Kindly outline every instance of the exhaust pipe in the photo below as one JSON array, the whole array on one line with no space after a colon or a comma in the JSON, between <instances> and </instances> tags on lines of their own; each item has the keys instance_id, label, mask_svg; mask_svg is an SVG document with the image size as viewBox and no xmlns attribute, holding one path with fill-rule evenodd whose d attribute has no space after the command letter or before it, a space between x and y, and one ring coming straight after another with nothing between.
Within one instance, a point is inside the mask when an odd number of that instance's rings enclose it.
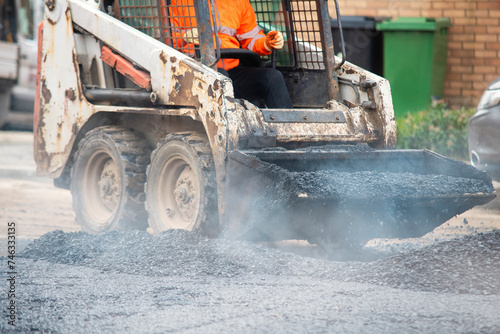
<instances>
[{"instance_id":1,"label":"exhaust pipe","mask_svg":"<svg viewBox=\"0 0 500 334\"><path fill-rule=\"evenodd\" d=\"M156 92L151 92L142 90L124 89L108 89L95 88L91 89L85 89L84 94L87 100L94 103L102 102L121 103L129 103L133 105L140 105L142 104L155 105L158 97Z\"/></svg>"}]
</instances>

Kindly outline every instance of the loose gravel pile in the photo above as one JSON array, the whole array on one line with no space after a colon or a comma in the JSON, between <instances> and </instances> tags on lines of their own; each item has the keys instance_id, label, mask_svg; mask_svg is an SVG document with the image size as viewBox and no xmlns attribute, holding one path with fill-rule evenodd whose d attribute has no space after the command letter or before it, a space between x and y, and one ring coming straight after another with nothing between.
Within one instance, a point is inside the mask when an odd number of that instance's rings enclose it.
<instances>
[{"instance_id":1,"label":"loose gravel pile","mask_svg":"<svg viewBox=\"0 0 500 334\"><path fill-rule=\"evenodd\" d=\"M196 233L179 230L172 230L161 233L157 238L143 231L115 231L97 235L82 232L66 233L59 231L48 233L28 246L21 256L36 259L42 259L51 262L86 266L90 266L104 270L113 270L125 273L139 273L151 276L172 276L195 277L207 275L212 276L231 277L243 274L278 274L290 273L293 269L295 258L294 254L281 252L261 245L248 242L206 238Z\"/></svg>"},{"instance_id":2,"label":"loose gravel pile","mask_svg":"<svg viewBox=\"0 0 500 334\"><path fill-rule=\"evenodd\" d=\"M436 164L439 164L439 172L423 170L408 168L407 172L400 171L396 172L381 171L370 167L374 162L369 159L363 162L353 162L353 166L346 171L339 170L340 166L336 165L337 161L333 160L327 169L324 161L320 161L320 166L325 170L311 171L298 171L288 170L277 165L261 161L254 156L260 162L257 170L277 182L284 181L293 194L301 193L306 194L311 198L333 198L337 199L356 198L399 198L403 197L422 198L428 198L453 195L476 194L490 194L495 191L490 178L483 172L478 171L459 161L442 157L441 159L436 158ZM364 145L327 145L296 150L300 152L314 152L319 153L338 152L339 156L343 154L373 154L378 151ZM354 166L359 167L362 163L366 164L367 170L356 170ZM346 162L339 158L338 163Z\"/></svg>"},{"instance_id":3,"label":"loose gravel pile","mask_svg":"<svg viewBox=\"0 0 500 334\"><path fill-rule=\"evenodd\" d=\"M393 173L372 171L350 172L339 172L332 170L313 172L292 172L289 179L294 180L294 185L299 193L305 193L314 198L336 198L340 199L347 198L403 198L409 196L413 198L429 198L450 195L457 195L483 193L488 194L494 191L492 185L476 179L441 175L428 175L408 173Z\"/></svg>"},{"instance_id":4,"label":"loose gravel pile","mask_svg":"<svg viewBox=\"0 0 500 334\"><path fill-rule=\"evenodd\" d=\"M482 234L470 235L448 241L437 243L419 250L414 250L371 263L367 263L365 267L353 277L349 278L353 280L398 288L425 291L448 292L470 294L500 294L500 231Z\"/></svg>"},{"instance_id":5,"label":"loose gravel pile","mask_svg":"<svg viewBox=\"0 0 500 334\"><path fill-rule=\"evenodd\" d=\"M278 275L314 277L346 281L368 283L404 289L465 294L500 294L500 231L463 237L399 254L373 262L338 262L306 257L267 247L261 244L239 241L206 238L195 233L178 230L172 230L155 237L141 231L111 232L99 235L93 235L82 232L68 233L57 231L46 234L28 246L20 256L57 263L85 266L101 270L152 276L178 276L187 278L206 277L235 277L241 275Z\"/></svg>"}]
</instances>

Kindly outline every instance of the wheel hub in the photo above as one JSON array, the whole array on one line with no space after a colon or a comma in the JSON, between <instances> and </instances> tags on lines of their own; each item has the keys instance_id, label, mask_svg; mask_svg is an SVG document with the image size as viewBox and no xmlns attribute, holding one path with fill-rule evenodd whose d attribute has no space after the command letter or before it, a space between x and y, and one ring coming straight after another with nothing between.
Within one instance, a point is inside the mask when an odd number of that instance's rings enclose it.
<instances>
[{"instance_id":1,"label":"wheel hub","mask_svg":"<svg viewBox=\"0 0 500 334\"><path fill-rule=\"evenodd\" d=\"M192 199L194 197L191 188L191 182L178 182L177 187L174 193L176 197L176 201L179 206L185 205L189 203Z\"/></svg>"},{"instance_id":2,"label":"wheel hub","mask_svg":"<svg viewBox=\"0 0 500 334\"><path fill-rule=\"evenodd\" d=\"M110 210L114 210L118 204L119 200L120 192L119 173L116 165L111 158L104 164L98 184L100 197L105 206Z\"/></svg>"},{"instance_id":3,"label":"wheel hub","mask_svg":"<svg viewBox=\"0 0 500 334\"><path fill-rule=\"evenodd\" d=\"M176 204L180 212L182 217L187 221L191 220L193 216L195 207L195 200L196 192L192 178L194 177L192 169L188 166L186 166L181 173L176 183L176 187L174 191L174 195Z\"/></svg>"},{"instance_id":4,"label":"wheel hub","mask_svg":"<svg viewBox=\"0 0 500 334\"><path fill-rule=\"evenodd\" d=\"M200 214L200 185L199 176L196 170L196 166L192 166L189 159L181 153L174 153L162 158L163 160L158 162L152 157L150 169L151 183L148 178L148 186L157 187L157 190L151 189L151 194L147 194L147 203L154 198L156 203L152 202L157 208L161 224L158 228L159 230L174 229L182 229L191 231L197 228ZM149 207L150 212L150 218L157 213ZM160 165L162 168L157 171L154 169Z\"/></svg>"}]
</instances>

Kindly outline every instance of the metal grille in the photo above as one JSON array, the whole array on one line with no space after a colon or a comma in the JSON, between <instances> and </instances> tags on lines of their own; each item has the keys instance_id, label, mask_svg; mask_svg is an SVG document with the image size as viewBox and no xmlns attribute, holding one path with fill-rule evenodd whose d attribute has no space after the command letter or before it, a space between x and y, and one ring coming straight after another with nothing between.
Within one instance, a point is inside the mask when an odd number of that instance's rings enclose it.
<instances>
[{"instance_id":1,"label":"metal grille","mask_svg":"<svg viewBox=\"0 0 500 334\"><path fill-rule=\"evenodd\" d=\"M165 31L169 30L165 40L166 44L171 46L182 52L187 54L199 60L201 56L199 49L199 43L197 35L193 34L193 28L197 28L196 15L192 0L170 0L167 4L163 4L160 6L162 10L164 27Z\"/></svg>"},{"instance_id":2,"label":"metal grille","mask_svg":"<svg viewBox=\"0 0 500 334\"><path fill-rule=\"evenodd\" d=\"M264 33L266 34L270 31L276 30L282 32L285 42L284 47L277 52L277 66L289 67L293 67L295 63L293 40L291 30L289 13L285 11L284 1L280 0L249 0L256 14L259 27L262 28ZM270 60L272 56L265 56L264 59Z\"/></svg>"},{"instance_id":3,"label":"metal grille","mask_svg":"<svg viewBox=\"0 0 500 334\"><path fill-rule=\"evenodd\" d=\"M196 36L190 33L193 28L197 27L195 11L191 0L117 0L115 3L115 16L123 22L172 47L197 59L200 59L200 55L199 48Z\"/></svg>"},{"instance_id":4,"label":"metal grille","mask_svg":"<svg viewBox=\"0 0 500 334\"><path fill-rule=\"evenodd\" d=\"M291 1L293 24L293 28L295 40L295 44L299 66L299 67L307 69L325 69L324 60L326 57L324 53L324 48L321 28L322 26L319 21L321 14L316 0L293 0Z\"/></svg>"},{"instance_id":5,"label":"metal grille","mask_svg":"<svg viewBox=\"0 0 500 334\"><path fill-rule=\"evenodd\" d=\"M317 0L250 0L251 3L256 13L258 24L266 33L272 30L277 30L283 33L285 40L285 47L277 53L278 66L291 67L296 67L306 69L315 69L320 70L325 69L321 25L318 19L321 17Z\"/></svg>"},{"instance_id":6,"label":"metal grille","mask_svg":"<svg viewBox=\"0 0 500 334\"><path fill-rule=\"evenodd\" d=\"M118 19L148 35L161 41L162 33L160 27L159 7L157 0L117 0L115 3L115 14Z\"/></svg>"},{"instance_id":7,"label":"metal grille","mask_svg":"<svg viewBox=\"0 0 500 334\"><path fill-rule=\"evenodd\" d=\"M296 67L306 69L315 69L320 70L325 69L324 61L325 57L321 29L319 7L316 0L250 0L257 16L258 25L267 33L272 30L277 30L283 33L285 41L284 47L277 52L277 65L284 67ZM195 11L192 0L115 0L115 14L117 18L135 28L198 60L201 58L197 39L188 32L197 26ZM270 59L270 55L265 58Z\"/></svg>"}]
</instances>

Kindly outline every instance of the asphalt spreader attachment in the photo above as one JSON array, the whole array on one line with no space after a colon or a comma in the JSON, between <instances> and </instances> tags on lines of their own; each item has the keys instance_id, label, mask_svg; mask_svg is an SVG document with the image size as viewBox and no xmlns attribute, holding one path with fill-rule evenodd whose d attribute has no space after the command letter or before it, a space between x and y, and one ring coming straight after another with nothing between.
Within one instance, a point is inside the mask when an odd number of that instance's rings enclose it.
<instances>
[{"instance_id":1,"label":"asphalt spreader attachment","mask_svg":"<svg viewBox=\"0 0 500 334\"><path fill-rule=\"evenodd\" d=\"M373 238L397 238L420 237L451 218L474 207L491 201L496 195L491 179L487 174L465 163L445 157L427 150L375 150L366 145L338 146L329 145L298 150L271 149L240 151L233 151L229 156L227 167L228 176L225 212L226 232L230 237L254 240L306 239L314 243L327 243L347 245L359 245Z\"/></svg>"}]
</instances>

